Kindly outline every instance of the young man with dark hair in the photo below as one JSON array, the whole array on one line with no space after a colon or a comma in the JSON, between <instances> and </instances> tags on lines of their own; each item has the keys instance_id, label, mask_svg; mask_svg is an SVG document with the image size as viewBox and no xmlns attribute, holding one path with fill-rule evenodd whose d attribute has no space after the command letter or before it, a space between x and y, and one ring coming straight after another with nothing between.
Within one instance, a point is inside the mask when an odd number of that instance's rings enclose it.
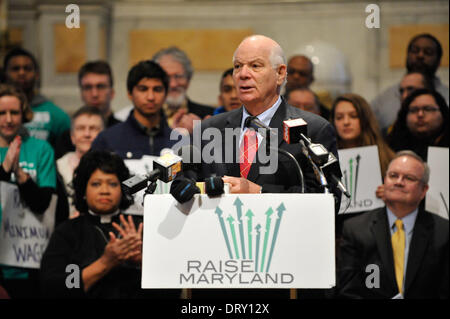
<instances>
[{"instance_id":1,"label":"young man with dark hair","mask_svg":"<svg viewBox=\"0 0 450 319\"><path fill-rule=\"evenodd\" d=\"M36 93L36 87L38 86L39 74L39 67L35 58L31 53L21 48L15 48L8 52L4 59L4 71L6 81L13 85L24 92L29 102L34 114L32 121L26 124L26 127L29 131L31 136L47 141L54 147L58 137L65 131L70 129L70 118L61 108L57 106L42 95Z\"/></svg>"},{"instance_id":2,"label":"young man with dark hair","mask_svg":"<svg viewBox=\"0 0 450 319\"><path fill-rule=\"evenodd\" d=\"M163 108L168 123L171 128L186 128L191 134L193 131L194 120L201 120L213 114L215 108L195 102L188 98L187 93L194 70L191 61L185 52L176 47L169 47L158 51L151 59L158 63L163 69L167 73L169 81L166 99ZM130 113L128 107L116 113L117 117Z\"/></svg>"},{"instance_id":3,"label":"young man with dark hair","mask_svg":"<svg viewBox=\"0 0 450 319\"><path fill-rule=\"evenodd\" d=\"M80 69L78 73L78 82L82 100L84 105L98 108L105 121L105 127L110 127L121 122L113 116L111 109L111 102L114 97L115 93L113 86L113 78L112 71L109 65L106 61L98 60L85 63ZM69 152L73 152L76 147L72 144L70 130L66 130L57 141L55 149L55 156L57 159Z\"/></svg>"},{"instance_id":4,"label":"young man with dark hair","mask_svg":"<svg viewBox=\"0 0 450 319\"><path fill-rule=\"evenodd\" d=\"M178 141L170 141L171 130L161 109L167 95L169 83L168 77L164 70L155 62L149 60L142 61L132 67L128 73L127 84L128 96L133 104L134 108L130 113L126 121L108 129L100 133L94 141L92 145L92 149L114 151L124 159L140 159L144 155L148 155L159 156L162 148L169 148Z\"/></svg>"},{"instance_id":5,"label":"young man with dark hair","mask_svg":"<svg viewBox=\"0 0 450 319\"><path fill-rule=\"evenodd\" d=\"M112 99L114 98L115 94L113 86L113 77L111 68L107 62L99 60L100 61L94 61L88 62L81 67L78 74L78 81L81 92L81 97L85 105L95 107L99 109L105 119L107 127L110 127L121 122L114 117L110 108Z\"/></svg>"}]
</instances>

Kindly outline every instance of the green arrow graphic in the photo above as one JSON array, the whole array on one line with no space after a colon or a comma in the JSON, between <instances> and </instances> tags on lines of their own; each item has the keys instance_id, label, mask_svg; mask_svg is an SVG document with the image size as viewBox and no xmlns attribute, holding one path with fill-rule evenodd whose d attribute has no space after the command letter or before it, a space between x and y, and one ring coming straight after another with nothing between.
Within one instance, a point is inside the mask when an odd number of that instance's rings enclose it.
<instances>
[{"instance_id":1,"label":"green arrow graphic","mask_svg":"<svg viewBox=\"0 0 450 319\"><path fill-rule=\"evenodd\" d=\"M233 257L229 241L226 230L224 221L222 215L223 212L218 206L215 211L219 219L219 224L220 222L222 232L224 237L227 248L230 258L231 259L233 259Z\"/></svg>"},{"instance_id":2,"label":"green arrow graphic","mask_svg":"<svg viewBox=\"0 0 450 319\"><path fill-rule=\"evenodd\" d=\"M229 223L232 236L234 248L235 249L236 259L240 259L239 254L239 252L236 237L234 226L234 219L230 214L229 216L227 219L227 220Z\"/></svg>"},{"instance_id":3,"label":"green arrow graphic","mask_svg":"<svg viewBox=\"0 0 450 319\"><path fill-rule=\"evenodd\" d=\"M243 259L246 259L245 250L244 231L242 217L242 207L243 203L240 200L238 196L234 202L235 207L236 206L238 222L239 222L239 230L241 245L242 255Z\"/></svg>"},{"instance_id":4,"label":"green arrow graphic","mask_svg":"<svg viewBox=\"0 0 450 319\"><path fill-rule=\"evenodd\" d=\"M266 251L267 250L267 246L269 235L270 226L271 222L271 216L273 213L272 207L271 209L270 207L266 213L266 225L264 241L262 258L261 261L261 267L260 272L262 272L264 267Z\"/></svg>"},{"instance_id":5,"label":"green arrow graphic","mask_svg":"<svg viewBox=\"0 0 450 319\"><path fill-rule=\"evenodd\" d=\"M255 272L257 272L258 266L259 249L260 245L260 233L261 225L259 224L257 224L256 228L255 226L256 232L256 250L255 267Z\"/></svg>"},{"instance_id":6,"label":"green arrow graphic","mask_svg":"<svg viewBox=\"0 0 450 319\"><path fill-rule=\"evenodd\" d=\"M274 235L273 235L271 247L267 264L266 271L267 272L269 272L270 265L277 237L283 213L285 211L285 207L283 203L281 203L277 209L277 214L278 218L274 229Z\"/></svg>"},{"instance_id":7,"label":"green arrow graphic","mask_svg":"<svg viewBox=\"0 0 450 319\"><path fill-rule=\"evenodd\" d=\"M249 209L246 214L245 216L249 219L247 219L247 223L248 241L249 259L252 259L252 233L251 235L252 229L252 219L254 215L250 209Z\"/></svg>"}]
</instances>

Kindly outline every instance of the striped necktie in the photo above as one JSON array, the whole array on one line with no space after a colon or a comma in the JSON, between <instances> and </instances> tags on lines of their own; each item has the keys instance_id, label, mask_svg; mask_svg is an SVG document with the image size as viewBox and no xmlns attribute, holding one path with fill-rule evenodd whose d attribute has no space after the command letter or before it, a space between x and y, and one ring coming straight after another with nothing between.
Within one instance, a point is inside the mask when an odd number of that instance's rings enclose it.
<instances>
[{"instance_id":1,"label":"striped necktie","mask_svg":"<svg viewBox=\"0 0 450 319\"><path fill-rule=\"evenodd\" d=\"M258 139L256 133L253 129L247 129L244 135L243 140L241 144L240 151L240 173L241 177L247 178L251 165L254 159L257 152L258 146Z\"/></svg>"}]
</instances>

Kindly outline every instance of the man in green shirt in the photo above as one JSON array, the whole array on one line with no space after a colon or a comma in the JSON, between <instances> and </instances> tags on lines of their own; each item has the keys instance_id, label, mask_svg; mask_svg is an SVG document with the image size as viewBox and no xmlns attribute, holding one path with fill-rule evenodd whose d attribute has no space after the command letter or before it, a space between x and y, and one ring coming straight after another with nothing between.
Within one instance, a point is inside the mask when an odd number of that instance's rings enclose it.
<instances>
[{"instance_id":1,"label":"man in green shirt","mask_svg":"<svg viewBox=\"0 0 450 319\"><path fill-rule=\"evenodd\" d=\"M47 141L54 146L57 137L70 128L70 117L60 108L43 96L37 93L36 87L39 77L39 68L35 57L29 52L21 48L14 48L5 57L3 65L6 79L6 81L13 85L24 92L28 100L34 114L32 121L26 124L31 136Z\"/></svg>"}]
</instances>

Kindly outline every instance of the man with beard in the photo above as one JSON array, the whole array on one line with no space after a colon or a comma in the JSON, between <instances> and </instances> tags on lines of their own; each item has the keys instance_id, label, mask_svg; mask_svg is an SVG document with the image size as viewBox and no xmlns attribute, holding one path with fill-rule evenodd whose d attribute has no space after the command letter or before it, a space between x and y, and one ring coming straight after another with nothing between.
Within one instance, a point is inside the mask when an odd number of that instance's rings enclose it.
<instances>
[{"instance_id":1,"label":"man with beard","mask_svg":"<svg viewBox=\"0 0 450 319\"><path fill-rule=\"evenodd\" d=\"M406 64L408 73L415 72L419 72L424 74L432 80L435 90L439 92L445 99L448 105L449 99L449 88L443 84L435 74L439 66L442 55L442 47L439 41L433 36L429 34L419 34L410 41L407 51L407 59ZM374 99L371 104L373 110L379 122L380 128L384 134L388 128L394 121L400 108L401 102L400 83L388 88Z\"/></svg>"},{"instance_id":2,"label":"man with beard","mask_svg":"<svg viewBox=\"0 0 450 319\"><path fill-rule=\"evenodd\" d=\"M70 129L70 118L65 112L42 95L38 94L36 88L39 77L39 68L35 57L29 52L21 48L14 48L4 57L4 69L6 81L24 92L30 105L34 115L33 120L25 125L31 136L48 142L54 147L57 138L65 131Z\"/></svg>"},{"instance_id":3,"label":"man with beard","mask_svg":"<svg viewBox=\"0 0 450 319\"><path fill-rule=\"evenodd\" d=\"M186 53L176 47L170 47L159 51L153 56L152 60L159 64L167 74L169 78L169 86L166 99L163 108L168 123L171 128L185 128L192 134L194 120L202 120L207 116L213 114L214 108L210 106L204 105L194 102L187 97L187 91L194 71L190 60ZM126 108L116 113L115 116L120 119L123 114L130 111Z\"/></svg>"},{"instance_id":4,"label":"man with beard","mask_svg":"<svg viewBox=\"0 0 450 319\"><path fill-rule=\"evenodd\" d=\"M169 79L169 88L166 100L163 109L167 118L169 126L173 128L180 127L187 129L191 134L193 127L193 121L202 119L209 115L213 115L214 108L191 101L187 96L187 91L194 71L191 62L186 53L176 47L169 47L158 52L153 56L153 60L159 64L165 71L168 75Z\"/></svg>"}]
</instances>

